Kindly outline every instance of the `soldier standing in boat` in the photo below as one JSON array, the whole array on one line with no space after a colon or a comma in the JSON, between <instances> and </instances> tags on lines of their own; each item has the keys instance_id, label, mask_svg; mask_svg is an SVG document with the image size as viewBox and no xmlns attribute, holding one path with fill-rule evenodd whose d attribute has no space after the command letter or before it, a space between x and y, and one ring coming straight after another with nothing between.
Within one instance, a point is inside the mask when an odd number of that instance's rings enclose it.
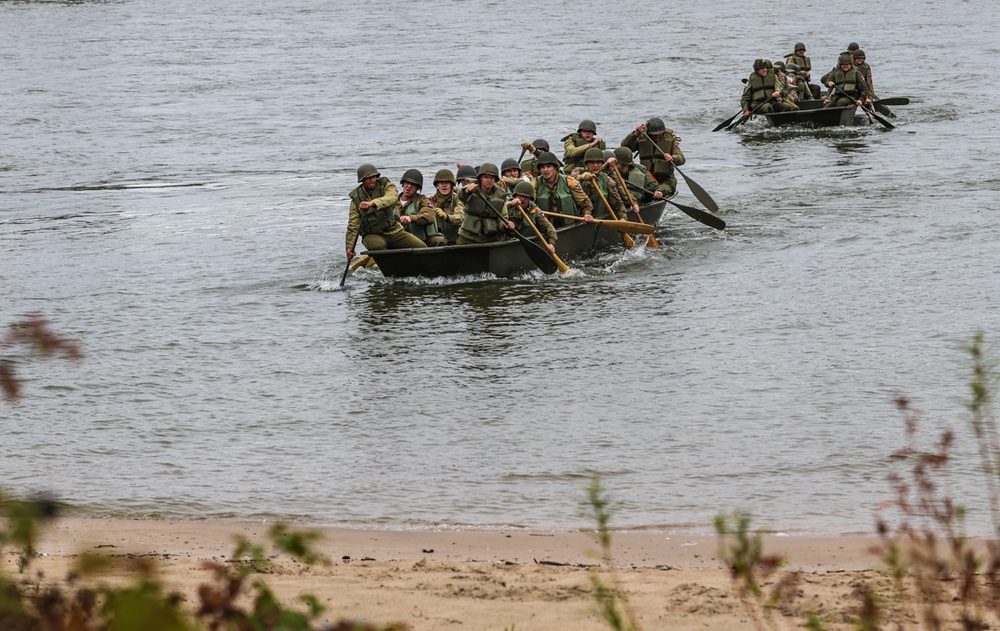
<instances>
[{"instance_id":1,"label":"soldier standing in boat","mask_svg":"<svg viewBox=\"0 0 1000 631\"><path fill-rule=\"evenodd\" d=\"M405 230L395 211L399 196L395 185L387 178L382 176L374 165L366 163L359 167L357 173L359 185L349 194L351 201L346 239L346 253L348 260L353 259L356 254L355 247L359 234L367 250L426 247L425 243Z\"/></svg>"},{"instance_id":2,"label":"soldier standing in boat","mask_svg":"<svg viewBox=\"0 0 1000 631\"><path fill-rule=\"evenodd\" d=\"M579 124L577 132L566 136L562 140L564 144L564 173L573 174L575 170L582 173L584 166L584 154L591 148L606 149L606 144L603 138L596 136L596 125L594 121L586 119Z\"/></svg>"},{"instance_id":3,"label":"soldier standing in boat","mask_svg":"<svg viewBox=\"0 0 1000 631\"><path fill-rule=\"evenodd\" d=\"M403 190L398 199L396 207L396 213L400 222L406 230L421 240L429 247L436 247L446 245L446 238L438 231L436 215L427 197L421 194L423 178L422 173L416 169L408 169L401 178L400 185Z\"/></svg>"},{"instance_id":4,"label":"soldier standing in boat","mask_svg":"<svg viewBox=\"0 0 1000 631\"><path fill-rule=\"evenodd\" d=\"M534 181L535 199L536 204L544 211L549 211L582 217L587 220L592 220L593 205L575 178L559 172L559 162L555 155L550 152L542 152L538 158L539 177ZM558 227L562 227L567 221L556 217L554 223Z\"/></svg>"},{"instance_id":5,"label":"soldier standing in boat","mask_svg":"<svg viewBox=\"0 0 1000 631\"><path fill-rule=\"evenodd\" d=\"M633 153L638 152L641 164L656 181L662 184L668 195L672 195L676 190L677 184L674 165L682 166L686 161L680 146L681 138L668 128L660 118L652 117L645 123L639 125L622 140L621 146L630 149Z\"/></svg>"},{"instance_id":6,"label":"soldier standing in boat","mask_svg":"<svg viewBox=\"0 0 1000 631\"><path fill-rule=\"evenodd\" d=\"M845 107L853 104L861 106L868 97L867 85L864 78L854 65L852 55L845 52L840 55L838 68L830 73L825 78L829 91L824 100L824 107Z\"/></svg>"},{"instance_id":7,"label":"soldier standing in boat","mask_svg":"<svg viewBox=\"0 0 1000 631\"><path fill-rule=\"evenodd\" d=\"M525 219L520 210L523 209L528 216L530 221L536 226L545 238L550 252L555 254L555 245L558 235L553 225L534 202L534 188L531 183L521 180L513 188L513 197L506 202L505 210L516 230L529 236L534 231L530 229L526 230Z\"/></svg>"},{"instance_id":8,"label":"soldier standing in boat","mask_svg":"<svg viewBox=\"0 0 1000 631\"><path fill-rule=\"evenodd\" d=\"M454 244L458 236L458 228L462 223L464 216L464 206L458 200L458 195L455 189L456 183L456 178L454 173L448 169L441 169L435 175L433 183L437 191L430 201L436 215L438 231L443 234L447 244Z\"/></svg>"},{"instance_id":9,"label":"soldier standing in boat","mask_svg":"<svg viewBox=\"0 0 1000 631\"><path fill-rule=\"evenodd\" d=\"M649 175L644 167L634 163L632 152L628 147L619 147L614 150L614 166L618 171L637 205L664 198L669 196L668 190ZM633 211L638 212L638 207L633 207Z\"/></svg>"},{"instance_id":10,"label":"soldier standing in boat","mask_svg":"<svg viewBox=\"0 0 1000 631\"><path fill-rule=\"evenodd\" d=\"M465 213L456 244L485 243L498 241L503 238L502 230L514 228L505 212L506 193L496 183L499 178L499 172L495 164L485 163L477 170L477 182L468 184L459 191L458 199L464 205Z\"/></svg>"},{"instance_id":11,"label":"soldier standing in boat","mask_svg":"<svg viewBox=\"0 0 1000 631\"><path fill-rule=\"evenodd\" d=\"M603 152L595 147L588 149L584 157L584 163L587 168L587 172L580 175L581 185L593 205L593 217L598 218L612 218L612 208L617 218L625 218L627 210L615 186L613 186L608 175L601 171L605 164ZM604 199L611 205L611 209L605 204Z\"/></svg>"}]
</instances>

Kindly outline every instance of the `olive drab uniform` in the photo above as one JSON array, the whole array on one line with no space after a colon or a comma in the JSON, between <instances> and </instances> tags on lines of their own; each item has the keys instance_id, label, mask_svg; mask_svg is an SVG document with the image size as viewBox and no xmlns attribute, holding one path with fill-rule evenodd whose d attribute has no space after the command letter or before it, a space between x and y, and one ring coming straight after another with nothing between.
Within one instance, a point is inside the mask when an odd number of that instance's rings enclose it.
<instances>
[{"instance_id":1,"label":"olive drab uniform","mask_svg":"<svg viewBox=\"0 0 1000 631\"><path fill-rule=\"evenodd\" d=\"M610 204L615 216L620 219L624 219L627 212L626 206L619 194L617 186L613 186L611 178L605 172L599 172L595 174L589 172L580 175L581 187L593 204L593 217L598 218L612 218L612 213L604 203L604 199ZM605 197L602 200L601 193Z\"/></svg>"},{"instance_id":2,"label":"olive drab uniform","mask_svg":"<svg viewBox=\"0 0 1000 631\"><path fill-rule=\"evenodd\" d=\"M437 192L428 200L434 210L440 209L446 214L446 218L437 217L437 227L438 233L443 235L448 244L454 244L458 236L458 229L464 218L464 204L458 201L458 191L453 189L450 195L444 196Z\"/></svg>"},{"instance_id":3,"label":"olive drab uniform","mask_svg":"<svg viewBox=\"0 0 1000 631\"><path fill-rule=\"evenodd\" d=\"M434 247L446 245L445 236L438 231L436 215L427 197L418 194L405 203L400 196L395 207L396 217L406 215L412 217L410 222L404 229L418 238L428 246Z\"/></svg>"},{"instance_id":4,"label":"olive drab uniform","mask_svg":"<svg viewBox=\"0 0 1000 631\"><path fill-rule=\"evenodd\" d=\"M577 132L565 136L562 140L564 144L564 156L563 160L564 164L563 171L567 174L572 174L575 169L585 170L584 161L584 156L587 150L591 147L590 142L586 140ZM603 140L593 146L602 150L606 149L606 142Z\"/></svg>"},{"instance_id":5,"label":"olive drab uniform","mask_svg":"<svg viewBox=\"0 0 1000 631\"><path fill-rule=\"evenodd\" d=\"M504 191L499 185L494 185L488 194L483 191L481 185L477 185L476 189L470 193L463 187L458 194L458 201L464 205L465 212L463 221L460 228L457 243L484 243L498 241L503 238L503 232L497 212L503 216L504 221L508 220L505 204L507 199Z\"/></svg>"},{"instance_id":6,"label":"olive drab uniform","mask_svg":"<svg viewBox=\"0 0 1000 631\"><path fill-rule=\"evenodd\" d=\"M398 192L395 185L386 177L379 176L371 193L361 183L349 194L351 201L346 239L347 249L353 249L360 234L365 247L369 250L378 250L392 248L427 247L422 241L405 230L398 220L396 213L396 208L398 201ZM364 210L359 207L363 201L372 201L374 205Z\"/></svg>"},{"instance_id":7,"label":"olive drab uniform","mask_svg":"<svg viewBox=\"0 0 1000 631\"><path fill-rule=\"evenodd\" d=\"M529 202L527 207L522 207L532 222L541 232L547 243L554 245L558 239L558 235L555 228L549 219L543 214L535 203ZM508 201L505 205L504 209L510 219L515 225L515 230L529 237L534 235L534 231L526 224L524 216L519 208L513 205ZM509 238L517 238L513 236Z\"/></svg>"},{"instance_id":8,"label":"olive drab uniform","mask_svg":"<svg viewBox=\"0 0 1000 631\"><path fill-rule=\"evenodd\" d=\"M593 212L593 205L576 178L557 172L555 181L551 187L541 176L533 182L535 193L535 202L541 210L576 216L584 216ZM553 223L557 228L565 225L572 220L566 220L559 218L553 218Z\"/></svg>"},{"instance_id":9,"label":"olive drab uniform","mask_svg":"<svg viewBox=\"0 0 1000 631\"><path fill-rule=\"evenodd\" d=\"M857 100L864 101L868 96L867 85L864 78L858 70L852 66L847 72L839 68L830 73L828 81L832 81L836 86L830 89L827 97L829 100L828 107L842 107L852 105Z\"/></svg>"},{"instance_id":10,"label":"olive drab uniform","mask_svg":"<svg viewBox=\"0 0 1000 631\"><path fill-rule=\"evenodd\" d=\"M681 139L671 129L666 128L659 138L653 137L656 141L655 147L646 136L649 132L645 134L638 134L634 131L627 135L620 145L634 151L638 151L640 163L656 182L661 184L667 196L673 195L676 190L677 186L674 164L681 166L685 164L686 160L680 148ZM674 162L664 159L662 154L670 154Z\"/></svg>"},{"instance_id":11,"label":"olive drab uniform","mask_svg":"<svg viewBox=\"0 0 1000 631\"><path fill-rule=\"evenodd\" d=\"M874 100L877 98L875 94L872 77L871 66L866 63L863 51L857 50L853 53L854 65L864 79L867 87L868 97L869 99ZM860 59L861 63L858 63L858 59Z\"/></svg>"},{"instance_id":12,"label":"olive drab uniform","mask_svg":"<svg viewBox=\"0 0 1000 631\"><path fill-rule=\"evenodd\" d=\"M758 113L770 113L776 111L786 111L797 109L799 107L781 98L775 100L771 97L775 91L782 95L786 93L783 79L772 68L762 77L756 70L749 76L740 102L741 108L745 111L749 110Z\"/></svg>"}]
</instances>

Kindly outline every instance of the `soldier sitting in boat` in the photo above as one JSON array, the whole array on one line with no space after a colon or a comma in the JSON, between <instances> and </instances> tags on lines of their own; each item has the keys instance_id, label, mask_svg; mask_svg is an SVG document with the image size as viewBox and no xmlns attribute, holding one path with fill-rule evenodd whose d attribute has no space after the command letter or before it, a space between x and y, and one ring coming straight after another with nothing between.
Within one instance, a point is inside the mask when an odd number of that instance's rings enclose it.
<instances>
[{"instance_id":1,"label":"soldier sitting in boat","mask_svg":"<svg viewBox=\"0 0 1000 631\"><path fill-rule=\"evenodd\" d=\"M505 212L506 193L496 183L499 178L499 172L495 164L485 163L477 171L477 182L468 184L459 191L458 199L465 207L465 214L456 243L460 245L474 243L486 243L502 240L504 229L510 230L514 227Z\"/></svg>"},{"instance_id":2,"label":"soldier sitting in boat","mask_svg":"<svg viewBox=\"0 0 1000 631\"><path fill-rule=\"evenodd\" d=\"M455 189L456 183L456 178L454 173L448 169L441 169L435 174L434 183L437 192L430 200L430 204L434 210L437 220L438 233L443 234L447 244L454 244L458 236L458 228L462 223L464 216L464 205L458 201L458 195Z\"/></svg>"},{"instance_id":3,"label":"soldier sitting in boat","mask_svg":"<svg viewBox=\"0 0 1000 631\"><path fill-rule=\"evenodd\" d=\"M748 118L753 113L767 113L787 111L799 108L795 105L787 103L782 96L784 83L773 70L771 62L766 59L756 59L753 65L753 72L748 79L740 102L744 118Z\"/></svg>"},{"instance_id":4,"label":"soldier sitting in boat","mask_svg":"<svg viewBox=\"0 0 1000 631\"><path fill-rule=\"evenodd\" d=\"M593 205L593 217L598 218L624 218L627 210L617 190L606 173L601 171L605 164L605 160L602 150L595 148L588 149L584 157L584 163L587 168L587 172L580 175L581 185ZM611 209L606 205L605 200L611 205ZM614 216L610 210L614 210Z\"/></svg>"},{"instance_id":5,"label":"soldier sitting in boat","mask_svg":"<svg viewBox=\"0 0 1000 631\"><path fill-rule=\"evenodd\" d=\"M403 190L398 199L395 211L400 222L406 230L421 240L429 247L436 247L446 245L446 238L438 231L436 214L427 197L421 194L423 178L422 173L416 169L408 169L401 178L400 184Z\"/></svg>"},{"instance_id":6,"label":"soldier sitting in boat","mask_svg":"<svg viewBox=\"0 0 1000 631\"><path fill-rule=\"evenodd\" d=\"M555 155L550 152L542 152L538 158L539 177L534 181L535 201L542 210L577 216L592 220L593 205L582 189L579 182L574 178L559 172L559 162ZM561 227L571 220L556 218L554 223L557 227Z\"/></svg>"},{"instance_id":7,"label":"soldier sitting in boat","mask_svg":"<svg viewBox=\"0 0 1000 631\"><path fill-rule=\"evenodd\" d=\"M564 173L572 174L584 171L584 156L587 150L595 147L601 150L606 149L606 144L603 138L596 136L596 125L593 120L585 119L579 124L577 132L566 136L562 140L564 144Z\"/></svg>"},{"instance_id":8,"label":"soldier sitting in boat","mask_svg":"<svg viewBox=\"0 0 1000 631\"><path fill-rule=\"evenodd\" d=\"M614 166L618 171L627 186L629 191L637 204L643 204L655 200L663 199L670 196L668 189L652 178L643 166L635 164L631 150L626 147L619 147L614 150Z\"/></svg>"},{"instance_id":9,"label":"soldier sitting in boat","mask_svg":"<svg viewBox=\"0 0 1000 631\"><path fill-rule=\"evenodd\" d=\"M824 100L824 107L845 107L853 104L861 106L868 97L867 85L864 78L854 65L852 55L845 52L840 55L838 68L824 77L825 85L830 89Z\"/></svg>"},{"instance_id":10,"label":"soldier sitting in boat","mask_svg":"<svg viewBox=\"0 0 1000 631\"><path fill-rule=\"evenodd\" d=\"M545 139L539 138L531 142L525 142L521 145L523 149L531 153L532 157L522 161L520 166L523 175L527 175L532 179L538 176L539 173L537 163L537 157L543 152L550 151L549 143Z\"/></svg>"},{"instance_id":11,"label":"soldier sitting in boat","mask_svg":"<svg viewBox=\"0 0 1000 631\"><path fill-rule=\"evenodd\" d=\"M806 80L801 74L798 64L786 64L786 86L789 91L789 101L796 102L802 100L807 100L812 98L812 93ZM794 89L794 97L792 97Z\"/></svg>"},{"instance_id":12,"label":"soldier sitting in boat","mask_svg":"<svg viewBox=\"0 0 1000 631\"><path fill-rule=\"evenodd\" d=\"M374 165L366 163L360 166L357 173L359 185L349 194L351 201L346 239L346 253L348 260L353 259L356 254L355 247L359 234L367 250L376 250L402 248L423 248L427 245L420 239L405 230L396 212L399 195L395 185L387 178L382 176Z\"/></svg>"},{"instance_id":13,"label":"soldier sitting in boat","mask_svg":"<svg viewBox=\"0 0 1000 631\"><path fill-rule=\"evenodd\" d=\"M869 104L877 98L874 91L871 69L870 65L866 63L866 56L863 50L856 49L853 53L854 66L865 80L868 96L865 104Z\"/></svg>"},{"instance_id":14,"label":"soldier sitting in boat","mask_svg":"<svg viewBox=\"0 0 1000 631\"><path fill-rule=\"evenodd\" d=\"M477 182L476 168L471 165L462 163L458 163L457 181L458 180L457 185L460 189L471 183Z\"/></svg>"},{"instance_id":15,"label":"soldier sitting in boat","mask_svg":"<svg viewBox=\"0 0 1000 631\"><path fill-rule=\"evenodd\" d=\"M509 195L517 183L521 181L526 181L522 177L521 167L515 159L511 158L507 158L502 162L500 170L501 172L501 178L498 183Z\"/></svg>"},{"instance_id":16,"label":"soldier sitting in boat","mask_svg":"<svg viewBox=\"0 0 1000 631\"><path fill-rule=\"evenodd\" d=\"M645 123L639 125L622 140L621 146L626 147L633 152L638 152L642 166L664 187L669 196L676 192L677 182L673 165L683 166L686 161L680 147L681 139L657 117L652 117Z\"/></svg>"},{"instance_id":17,"label":"soldier sitting in boat","mask_svg":"<svg viewBox=\"0 0 1000 631\"><path fill-rule=\"evenodd\" d=\"M551 253L555 253L555 246L558 236L555 228L534 202L534 188L531 183L521 180L513 188L513 197L506 202L505 211L518 232L531 236L533 230L525 224L525 214L529 217L530 221L539 229L548 244L548 248ZM522 208L525 213L521 213Z\"/></svg>"}]
</instances>

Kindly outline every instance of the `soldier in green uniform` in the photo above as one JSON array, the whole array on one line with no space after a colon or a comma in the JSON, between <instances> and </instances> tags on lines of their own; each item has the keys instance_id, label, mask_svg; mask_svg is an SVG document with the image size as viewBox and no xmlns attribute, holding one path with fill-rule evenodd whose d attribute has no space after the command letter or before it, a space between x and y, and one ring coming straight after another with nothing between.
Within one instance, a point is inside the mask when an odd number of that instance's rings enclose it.
<instances>
[{"instance_id":1,"label":"soldier in green uniform","mask_svg":"<svg viewBox=\"0 0 1000 631\"><path fill-rule=\"evenodd\" d=\"M863 50L857 49L853 52L853 57L854 65L864 79L867 87L868 96L865 104L869 104L877 98L874 91L871 69L870 65L866 63L866 56Z\"/></svg>"},{"instance_id":2,"label":"soldier in green uniform","mask_svg":"<svg viewBox=\"0 0 1000 631\"><path fill-rule=\"evenodd\" d=\"M538 158L539 177L534 181L535 201L542 210L577 216L592 220L593 205L575 178L559 172L559 162L555 155L550 152L542 152ZM553 222L556 227L561 227L571 220L564 220L556 217Z\"/></svg>"},{"instance_id":3,"label":"soldier in green uniform","mask_svg":"<svg viewBox=\"0 0 1000 631\"><path fill-rule=\"evenodd\" d=\"M861 106L868 97L867 85L864 78L854 65L852 55L848 53L842 53L838 61L840 66L824 78L829 89L828 93L824 100L824 107L844 107L853 104Z\"/></svg>"},{"instance_id":4,"label":"soldier in green uniform","mask_svg":"<svg viewBox=\"0 0 1000 631\"><path fill-rule=\"evenodd\" d=\"M465 206L465 214L456 244L483 243L498 241L503 238L502 229L513 230L513 226L505 212L506 193L496 183L499 178L499 172L495 164L485 163L477 170L477 182L468 184L459 191L459 201Z\"/></svg>"},{"instance_id":5,"label":"soldier in green uniform","mask_svg":"<svg viewBox=\"0 0 1000 631\"><path fill-rule=\"evenodd\" d=\"M477 181L476 170L473 166L466 164L459 163L457 175L458 182L457 187L462 188L469 184Z\"/></svg>"},{"instance_id":6,"label":"soldier in green uniform","mask_svg":"<svg viewBox=\"0 0 1000 631\"><path fill-rule=\"evenodd\" d=\"M421 194L423 178L422 173L416 169L408 169L401 178L400 185L403 189L398 198L395 211L400 222L406 230L418 238L431 248L446 245L446 239L438 230L435 212L427 197Z\"/></svg>"},{"instance_id":7,"label":"soldier in green uniform","mask_svg":"<svg viewBox=\"0 0 1000 631\"><path fill-rule=\"evenodd\" d=\"M596 136L596 125L593 120L585 119L579 124L577 132L566 136L561 140L564 144L564 173L571 174L576 170L582 172L584 165L584 155L587 150L594 147L603 150L607 147L602 137Z\"/></svg>"},{"instance_id":8,"label":"soldier in green uniform","mask_svg":"<svg viewBox=\"0 0 1000 631\"><path fill-rule=\"evenodd\" d=\"M800 70L797 64L786 64L787 78L786 87L789 96L788 100L794 103L798 101L812 99L812 94L807 82L804 77L800 74Z\"/></svg>"},{"instance_id":9,"label":"soldier in green uniform","mask_svg":"<svg viewBox=\"0 0 1000 631\"><path fill-rule=\"evenodd\" d=\"M534 188L531 183L521 180L513 188L513 197L506 202L505 210L513 223L516 230L530 237L534 230L525 225L524 216L519 209L523 209L531 221L540 231L548 244L550 253L555 253L555 245L558 235L554 226L545 216L534 202Z\"/></svg>"},{"instance_id":10,"label":"soldier in green uniform","mask_svg":"<svg viewBox=\"0 0 1000 631\"><path fill-rule=\"evenodd\" d=\"M626 147L619 147L614 150L614 165L627 185L631 194L637 205L643 204L653 200L663 199L671 194L667 188L653 179L642 165L635 164L631 150ZM638 208L633 206L632 210L637 212Z\"/></svg>"},{"instance_id":11,"label":"soldier in green uniform","mask_svg":"<svg viewBox=\"0 0 1000 631\"><path fill-rule=\"evenodd\" d=\"M355 247L359 234L367 250L426 247L425 243L405 230L395 212L398 200L398 191L388 178L382 176L374 165L366 163L360 166L357 171L359 186L350 193L351 201L346 239L346 254L349 261L356 255Z\"/></svg>"},{"instance_id":12,"label":"soldier in green uniform","mask_svg":"<svg viewBox=\"0 0 1000 631\"><path fill-rule=\"evenodd\" d=\"M676 191L677 183L674 165L681 166L686 162L680 146L681 138L670 129L666 128L661 118L654 117L639 125L623 139L621 146L626 147L633 152L638 152L641 164L652 176L657 181L663 185L670 196ZM655 140L655 146L649 139Z\"/></svg>"},{"instance_id":13,"label":"soldier in green uniform","mask_svg":"<svg viewBox=\"0 0 1000 631\"><path fill-rule=\"evenodd\" d=\"M807 82L811 79L811 59L805 55L806 48L804 43L799 42L794 45L794 53L787 56L785 60L785 64L794 63L799 67L799 71Z\"/></svg>"},{"instance_id":14,"label":"soldier in green uniform","mask_svg":"<svg viewBox=\"0 0 1000 631\"><path fill-rule=\"evenodd\" d=\"M517 161L511 157L503 161L500 168L501 174L501 178L498 183L509 195L514 187L519 181L523 181L521 168Z\"/></svg>"},{"instance_id":15,"label":"soldier in green uniform","mask_svg":"<svg viewBox=\"0 0 1000 631\"><path fill-rule=\"evenodd\" d=\"M436 192L430 202L437 219L437 225L439 233L444 235L447 244L454 244L458 236L458 228L461 224L464 217L464 205L459 202L456 188L456 178L454 173L448 169L441 169L435 174L434 181Z\"/></svg>"},{"instance_id":16,"label":"soldier in green uniform","mask_svg":"<svg viewBox=\"0 0 1000 631\"><path fill-rule=\"evenodd\" d=\"M549 143L545 139L539 138L531 142L526 142L522 143L522 148L531 153L532 157L521 162L521 166L522 174L528 175L532 178L538 177L537 157L543 152L550 151Z\"/></svg>"},{"instance_id":17,"label":"soldier in green uniform","mask_svg":"<svg viewBox=\"0 0 1000 631\"><path fill-rule=\"evenodd\" d=\"M580 175L581 185L593 205L593 217L598 218L611 218L613 208L615 216L620 219L624 218L627 210L616 187L606 173L602 172L605 162L603 151L595 147L588 149L584 157L584 163L587 168L587 172ZM605 204L604 199L611 205L611 209Z\"/></svg>"}]
</instances>

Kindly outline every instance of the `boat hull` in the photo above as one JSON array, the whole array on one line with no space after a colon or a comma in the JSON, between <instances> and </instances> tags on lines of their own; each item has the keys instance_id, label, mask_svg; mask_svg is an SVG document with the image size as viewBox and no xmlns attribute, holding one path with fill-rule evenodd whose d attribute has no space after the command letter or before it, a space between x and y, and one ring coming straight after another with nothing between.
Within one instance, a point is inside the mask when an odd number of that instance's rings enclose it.
<instances>
[{"instance_id":1,"label":"boat hull","mask_svg":"<svg viewBox=\"0 0 1000 631\"><path fill-rule=\"evenodd\" d=\"M838 107L824 108L822 100L807 100L798 102L800 109L797 111L768 113L764 115L770 125L777 127L791 125L804 125L816 127L847 126L855 124L855 117L857 106ZM866 123L867 119L861 119Z\"/></svg>"},{"instance_id":2,"label":"boat hull","mask_svg":"<svg viewBox=\"0 0 1000 631\"><path fill-rule=\"evenodd\" d=\"M427 248L410 248L387 250L368 251L385 277L392 278L492 275L499 277L512 277L537 268L525 251L524 246L519 240L513 239L493 243L457 245ZM561 259L568 259L583 255L595 249L621 242L620 232L580 221L570 225L559 229L556 250ZM659 201L641 206L640 212L645 222L655 225L663 213L665 202ZM530 240L537 243L537 236L531 235ZM634 220L635 214L630 212L630 219Z\"/></svg>"}]
</instances>

